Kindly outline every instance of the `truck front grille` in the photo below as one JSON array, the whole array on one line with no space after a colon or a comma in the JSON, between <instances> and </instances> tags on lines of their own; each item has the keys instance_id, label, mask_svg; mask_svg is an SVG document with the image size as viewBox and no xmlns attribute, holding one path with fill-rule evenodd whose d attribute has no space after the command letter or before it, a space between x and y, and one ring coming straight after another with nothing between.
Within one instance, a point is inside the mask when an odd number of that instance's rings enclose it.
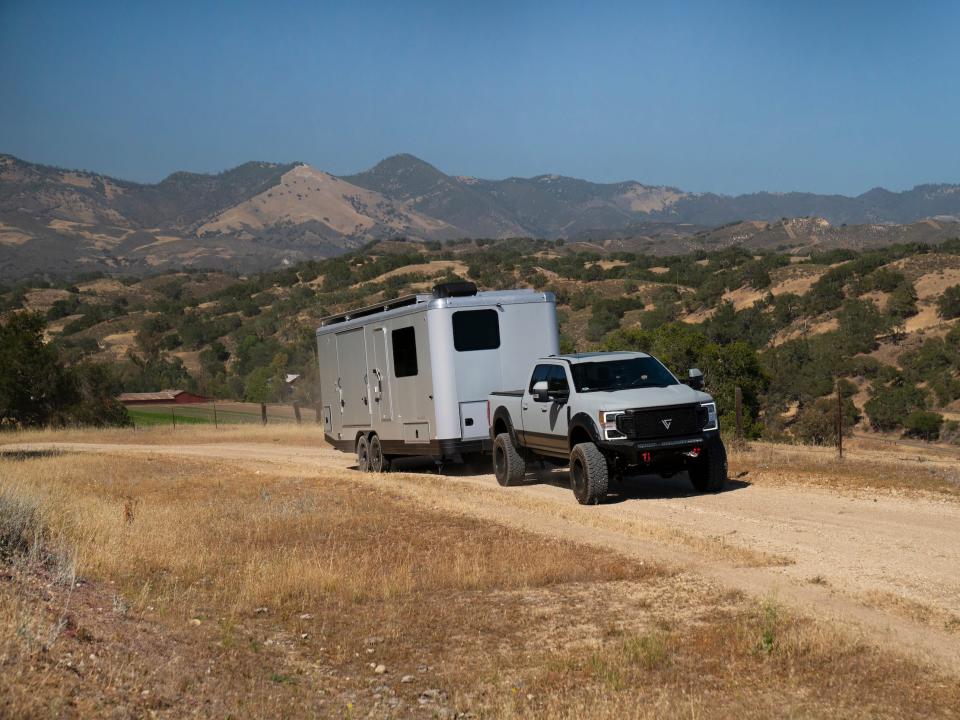
<instances>
[{"instance_id":1,"label":"truck front grille","mask_svg":"<svg viewBox=\"0 0 960 720\"><path fill-rule=\"evenodd\" d=\"M616 424L618 431L630 439L643 439L698 434L707 423L707 410L699 405L688 405L663 408L629 410L617 417Z\"/></svg>"}]
</instances>

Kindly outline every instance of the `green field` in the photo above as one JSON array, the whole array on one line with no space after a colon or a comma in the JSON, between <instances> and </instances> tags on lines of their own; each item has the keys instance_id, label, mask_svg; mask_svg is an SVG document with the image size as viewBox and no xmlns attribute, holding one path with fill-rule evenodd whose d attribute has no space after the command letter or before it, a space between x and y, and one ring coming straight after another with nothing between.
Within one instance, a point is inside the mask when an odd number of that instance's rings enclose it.
<instances>
[{"instance_id":1,"label":"green field","mask_svg":"<svg viewBox=\"0 0 960 720\"><path fill-rule=\"evenodd\" d=\"M251 403L225 402L215 404L185 404L135 405L127 408L134 425L142 427L181 424L243 424L262 423L260 404ZM267 405L268 423L292 424L296 422L293 407L284 405ZM315 423L315 414L312 409L303 408L301 411L302 423Z\"/></svg>"}]
</instances>

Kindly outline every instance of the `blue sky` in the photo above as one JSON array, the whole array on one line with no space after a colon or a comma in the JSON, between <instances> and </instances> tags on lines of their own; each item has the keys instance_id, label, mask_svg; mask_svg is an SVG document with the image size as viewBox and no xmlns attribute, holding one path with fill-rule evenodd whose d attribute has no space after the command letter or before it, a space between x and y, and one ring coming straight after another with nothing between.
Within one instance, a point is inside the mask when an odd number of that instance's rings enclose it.
<instances>
[{"instance_id":1,"label":"blue sky","mask_svg":"<svg viewBox=\"0 0 960 720\"><path fill-rule=\"evenodd\" d=\"M599 181L631 179L697 191L802 190L856 194L878 185L897 190L925 182L960 182L960 2L646 3L482 2L45 2L41 0L0 0L0 150L31 160L153 182L176 170L219 171L250 159L306 162L335 173L353 173L397 152L411 152L449 173L493 178L558 173Z\"/></svg>"}]
</instances>

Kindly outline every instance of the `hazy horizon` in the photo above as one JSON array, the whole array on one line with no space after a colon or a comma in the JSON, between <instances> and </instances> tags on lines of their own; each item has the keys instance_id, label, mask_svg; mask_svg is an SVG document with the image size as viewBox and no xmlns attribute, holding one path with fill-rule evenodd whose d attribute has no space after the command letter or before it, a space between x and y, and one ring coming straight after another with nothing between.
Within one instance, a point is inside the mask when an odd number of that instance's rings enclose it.
<instances>
[{"instance_id":1,"label":"hazy horizon","mask_svg":"<svg viewBox=\"0 0 960 720\"><path fill-rule=\"evenodd\" d=\"M137 182L156 182L176 171L216 173L250 160L303 162L338 175L357 173L396 153L411 153L448 174L495 179L555 174L604 183L628 180L728 195L764 191L858 195L878 186L897 192L925 183L960 183L960 136L954 128L960 102L948 79L960 75L960 55L951 36L960 7L940 1L912 9L895 3L853 3L786 8L750 3L616 4L585 8L569 4L491 3L480 6L437 3L346 5L281 2L270 6L172 3L150 8L103 1L86 7L63 2L4 2L0 11L0 150L30 161L97 172Z\"/></svg>"}]
</instances>

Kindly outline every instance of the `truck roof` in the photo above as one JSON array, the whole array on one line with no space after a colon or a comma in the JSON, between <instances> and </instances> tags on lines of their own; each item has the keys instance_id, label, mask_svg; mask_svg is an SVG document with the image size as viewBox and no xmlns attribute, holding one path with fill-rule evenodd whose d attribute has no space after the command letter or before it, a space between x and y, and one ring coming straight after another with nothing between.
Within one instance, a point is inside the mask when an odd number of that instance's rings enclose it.
<instances>
[{"instance_id":1,"label":"truck roof","mask_svg":"<svg viewBox=\"0 0 960 720\"><path fill-rule=\"evenodd\" d=\"M586 352L551 356L541 359L546 360L557 359L564 360L572 364L576 364L590 362L636 358L649 357L648 353L628 351L613 351L609 352Z\"/></svg>"}]
</instances>

